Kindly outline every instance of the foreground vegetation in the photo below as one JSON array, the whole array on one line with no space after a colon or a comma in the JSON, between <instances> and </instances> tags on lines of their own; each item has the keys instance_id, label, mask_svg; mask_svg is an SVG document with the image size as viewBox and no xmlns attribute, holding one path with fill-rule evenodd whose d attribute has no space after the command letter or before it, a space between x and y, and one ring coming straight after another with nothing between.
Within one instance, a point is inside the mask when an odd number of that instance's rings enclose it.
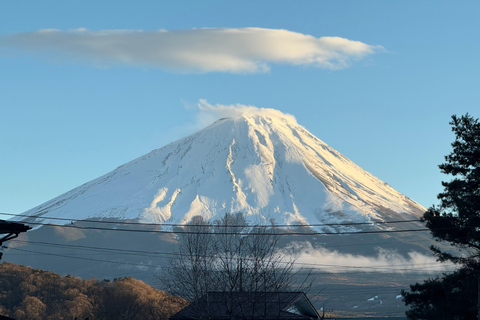
<instances>
[{"instance_id":1,"label":"foreground vegetation","mask_svg":"<svg viewBox=\"0 0 480 320\"><path fill-rule=\"evenodd\" d=\"M450 181L442 182L444 191L437 196L441 205L432 207L424 214L423 219L436 240L448 243L460 250L459 255L443 251L433 245L431 249L440 262L452 262L460 267L452 274L445 274L440 278L429 279L421 284L410 285L410 291L402 290L404 303L411 308L405 313L409 319L414 320L434 319L461 320L477 319L477 283L480 278L480 132L480 121L467 114L461 117L453 116L450 123L455 134L455 140L452 144L453 151L445 157L446 162L440 165L441 172L449 175Z\"/></svg>"},{"instance_id":2,"label":"foreground vegetation","mask_svg":"<svg viewBox=\"0 0 480 320\"><path fill-rule=\"evenodd\" d=\"M50 319L107 320L112 319L166 319L187 305L187 301L181 298L169 295L165 292L155 289L141 281L133 278L120 278L113 281L99 281L95 279L85 280L68 275L63 277L55 273L5 262L0 265L0 315L9 316L19 320L27 319L31 320Z\"/></svg>"}]
</instances>

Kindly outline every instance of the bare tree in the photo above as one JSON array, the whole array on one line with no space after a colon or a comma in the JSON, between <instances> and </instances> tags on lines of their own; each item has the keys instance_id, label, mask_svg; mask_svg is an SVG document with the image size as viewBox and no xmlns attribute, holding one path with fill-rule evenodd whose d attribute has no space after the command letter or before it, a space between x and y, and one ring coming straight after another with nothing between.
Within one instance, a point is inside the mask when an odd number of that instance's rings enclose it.
<instances>
[{"instance_id":1,"label":"bare tree","mask_svg":"<svg viewBox=\"0 0 480 320\"><path fill-rule=\"evenodd\" d=\"M211 225L200 216L195 216L190 222L183 227L179 234L179 244L174 258L170 260L170 269L159 278L167 289L176 295L181 296L191 301L197 300L206 292L212 289L213 278L212 273L213 258L212 254L213 242L213 238Z\"/></svg>"},{"instance_id":2,"label":"bare tree","mask_svg":"<svg viewBox=\"0 0 480 320\"><path fill-rule=\"evenodd\" d=\"M294 277L299 270L294 270L294 259L288 254L278 248L279 237L273 224L269 226L262 225L250 226L242 213L233 214L227 213L222 219L209 222L198 216L178 231L179 245L175 258L171 260L169 271L164 274L161 279L166 289L191 301L195 301L210 291L219 291L227 293L240 292L260 293L286 291L290 286ZM207 306L197 306L202 309Z\"/></svg>"}]
</instances>

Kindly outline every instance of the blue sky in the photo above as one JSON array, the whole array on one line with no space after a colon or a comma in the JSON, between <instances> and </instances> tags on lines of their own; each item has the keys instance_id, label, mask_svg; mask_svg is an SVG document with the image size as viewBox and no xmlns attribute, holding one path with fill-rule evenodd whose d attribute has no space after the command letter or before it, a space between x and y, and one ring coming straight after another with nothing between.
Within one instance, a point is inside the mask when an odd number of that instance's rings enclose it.
<instances>
[{"instance_id":1,"label":"blue sky","mask_svg":"<svg viewBox=\"0 0 480 320\"><path fill-rule=\"evenodd\" d=\"M362 167L414 200L427 207L435 203L442 178L437 166L449 151L453 136L448 123L452 114L470 114L480 118L478 39L480 2L473 1L140 1L1 1L0 10L0 212L20 213L114 169L124 163L193 132L199 127L200 112L196 106L201 98L212 104L243 104L276 109L295 116L299 124ZM220 70L217 64L202 60L212 48L223 48L222 36L207 34L207 30L252 30L243 28L257 28L244 38L233 38L228 57L243 59ZM97 53L92 41L102 29L110 41L116 32L125 47L107 46ZM186 43L199 40L200 47L192 49L197 56L179 59L180 33L187 37ZM333 51L331 44L319 44L321 37L339 37L348 51ZM162 48L152 47L161 29L172 38ZM50 34L55 39L46 41L44 29L58 29ZM312 47L314 63L303 53ZM171 51L172 55L157 59L157 54ZM272 49L273 38L280 42L278 50ZM254 64L253 69L244 69L242 62ZM343 64L334 59L339 55L347 61Z\"/></svg>"}]
</instances>

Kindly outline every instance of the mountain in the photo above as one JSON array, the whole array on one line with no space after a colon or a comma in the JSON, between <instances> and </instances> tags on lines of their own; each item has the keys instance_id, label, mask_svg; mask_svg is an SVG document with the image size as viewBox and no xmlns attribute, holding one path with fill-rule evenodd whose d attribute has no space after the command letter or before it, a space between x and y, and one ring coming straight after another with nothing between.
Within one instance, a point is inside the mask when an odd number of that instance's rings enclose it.
<instances>
[{"instance_id":1,"label":"mountain","mask_svg":"<svg viewBox=\"0 0 480 320\"><path fill-rule=\"evenodd\" d=\"M300 254L299 260L319 274L312 287L320 302L328 301L328 307L351 312L366 311L381 315L405 312L405 307L397 297L401 289L424 278L426 273L438 271L428 249L434 242L427 232L417 232L425 229L421 223L412 220L393 224L347 225L351 222L391 221L417 219L424 213L424 208L358 166L298 125L294 117L275 110L250 108L247 112L219 120L202 130L147 154L24 213L37 218L28 218L23 222L52 224L25 233L10 241L4 255L5 260L63 274L69 274L86 278L111 279L123 276L133 276L153 285L158 283L158 276L169 272L169 261L178 248L178 238L163 226L159 231L156 223L183 224L197 214L209 219L221 218L227 212L244 212L251 224L266 223L273 219L278 224L324 224L315 228L319 231L334 231L313 235L285 232L277 244L282 248L293 248ZM388 229L395 232L364 232L349 234L341 231L355 231L362 228L368 230ZM324 226L342 222L342 226ZM379 299L369 300L376 295Z\"/></svg>"},{"instance_id":2,"label":"mountain","mask_svg":"<svg viewBox=\"0 0 480 320\"><path fill-rule=\"evenodd\" d=\"M52 217L80 220L90 218L134 219L149 223L185 223L197 214L212 220L229 212L244 212L251 223L262 223L273 219L280 224L308 223L367 222L374 220L398 220L421 216L425 209L388 185L364 170L317 138L297 123L294 117L272 109L256 109L233 117L220 119L204 129L125 164L107 174L80 186L24 213L38 217L37 221L61 224L66 222L47 218Z\"/></svg>"}]
</instances>

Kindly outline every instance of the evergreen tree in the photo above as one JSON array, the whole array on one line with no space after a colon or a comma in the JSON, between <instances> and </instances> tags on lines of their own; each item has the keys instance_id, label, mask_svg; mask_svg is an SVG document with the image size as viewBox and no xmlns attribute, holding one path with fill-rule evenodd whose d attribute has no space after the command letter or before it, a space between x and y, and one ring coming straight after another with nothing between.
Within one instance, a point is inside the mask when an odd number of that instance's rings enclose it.
<instances>
[{"instance_id":1,"label":"evergreen tree","mask_svg":"<svg viewBox=\"0 0 480 320\"><path fill-rule=\"evenodd\" d=\"M438 195L440 206L430 208L424 215L424 219L433 236L438 240L448 242L467 253L467 256L458 256L443 252L436 247L431 248L441 261L451 261L472 269L479 269L480 237L480 122L467 114L459 118L455 116L452 117L452 129L456 136L456 140L452 143L453 151L445 157L446 163L439 165L442 172L454 177L450 182L441 182L445 190Z\"/></svg>"},{"instance_id":2,"label":"evergreen tree","mask_svg":"<svg viewBox=\"0 0 480 320\"><path fill-rule=\"evenodd\" d=\"M458 255L443 251L433 245L431 249L441 262L450 261L461 266L458 271L450 275L445 274L442 278L430 279L421 284L410 285L410 292L402 291L404 302L412 308L407 312L408 319L474 319L476 312L476 299L477 279L480 275L480 121L467 114L460 117L452 116L452 130L456 137L452 145L453 149L451 153L445 157L446 162L440 165L441 172L453 177L451 181L441 183L445 189L438 196L441 205L432 207L424 214L423 218L435 239L448 243L459 249Z\"/></svg>"},{"instance_id":3,"label":"evergreen tree","mask_svg":"<svg viewBox=\"0 0 480 320\"><path fill-rule=\"evenodd\" d=\"M406 305L410 305L410 310L406 311L406 316L410 319L461 320L467 320L476 319L477 309L476 303L477 299L477 281L473 274L466 268L462 268L451 274L446 274L441 278L428 279L422 283L417 283L410 286L410 292L402 291L403 299Z\"/></svg>"}]
</instances>

